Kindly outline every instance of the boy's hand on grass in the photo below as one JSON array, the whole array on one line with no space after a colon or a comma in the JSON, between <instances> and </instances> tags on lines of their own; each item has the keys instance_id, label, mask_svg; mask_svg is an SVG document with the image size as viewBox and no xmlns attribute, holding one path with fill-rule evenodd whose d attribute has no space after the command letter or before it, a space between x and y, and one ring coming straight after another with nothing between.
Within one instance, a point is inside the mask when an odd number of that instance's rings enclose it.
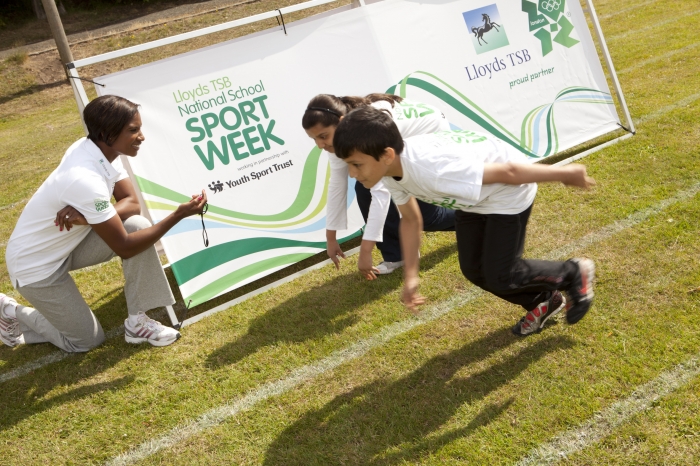
<instances>
[{"instance_id":1,"label":"boy's hand on grass","mask_svg":"<svg viewBox=\"0 0 700 466\"><path fill-rule=\"evenodd\" d=\"M568 186L574 186L587 189L596 184L594 179L588 176L587 177L586 166L579 164L571 164L562 168L566 171L567 176L561 181Z\"/></svg>"},{"instance_id":2,"label":"boy's hand on grass","mask_svg":"<svg viewBox=\"0 0 700 466\"><path fill-rule=\"evenodd\" d=\"M402 300L407 309L416 316L419 312L418 307L422 305L426 302L426 298L420 295L417 290L418 290L419 280L417 279L406 279L405 282L402 294Z\"/></svg>"},{"instance_id":3,"label":"boy's hand on grass","mask_svg":"<svg viewBox=\"0 0 700 466\"><path fill-rule=\"evenodd\" d=\"M374 280L378 277L376 276L380 271L372 265L372 257L371 253L367 254L361 250L358 261L358 268L362 275L368 280Z\"/></svg>"},{"instance_id":4,"label":"boy's hand on grass","mask_svg":"<svg viewBox=\"0 0 700 466\"><path fill-rule=\"evenodd\" d=\"M362 275L368 280L375 280L380 271L373 266L372 256L372 252L377 242L363 239L360 246L358 264L358 268Z\"/></svg>"},{"instance_id":5,"label":"boy's hand on grass","mask_svg":"<svg viewBox=\"0 0 700 466\"><path fill-rule=\"evenodd\" d=\"M340 266L340 261L338 257L345 259L346 257L339 244L336 240L327 240L327 253L329 257L333 262L338 270Z\"/></svg>"}]
</instances>

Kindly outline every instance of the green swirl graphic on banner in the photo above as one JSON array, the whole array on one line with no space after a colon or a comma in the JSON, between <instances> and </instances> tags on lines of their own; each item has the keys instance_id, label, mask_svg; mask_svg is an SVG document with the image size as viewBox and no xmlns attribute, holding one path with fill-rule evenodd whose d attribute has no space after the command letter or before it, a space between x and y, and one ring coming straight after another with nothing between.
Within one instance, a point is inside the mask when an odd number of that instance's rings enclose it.
<instances>
[{"instance_id":1,"label":"green swirl graphic on banner","mask_svg":"<svg viewBox=\"0 0 700 466\"><path fill-rule=\"evenodd\" d=\"M288 221L304 212L309 206L314 196L317 183L318 164L322 151L316 146L309 154L305 162L298 192L290 207L280 213L268 215L263 215L232 211L209 203L209 214L217 214L227 218L265 222L259 224L226 222L249 227L282 227L275 225L270 225L266 222ZM142 192L151 195L180 204L189 201L190 197L136 175L137 182ZM174 211L176 206L164 203L147 202L150 208ZM319 205L315 210L319 211L325 206L325 198L326 186L324 186L324 194ZM304 222L302 220L287 224L288 226ZM329 180L326 176L326 185Z\"/></svg>"},{"instance_id":2,"label":"green swirl graphic on banner","mask_svg":"<svg viewBox=\"0 0 700 466\"><path fill-rule=\"evenodd\" d=\"M267 250L276 249L306 247L318 249L315 253L298 253L283 255L263 260L241 268L224 276L219 278L185 298L185 303L192 299L192 306L197 305L209 300L240 282L249 278L254 275L263 273L272 269L298 262L326 249L326 242L309 242L275 238L250 238L241 240L233 241L205 249L182 259L171 265L174 274L179 286L194 278L218 266L250 254ZM361 230L338 240L341 244L362 234Z\"/></svg>"},{"instance_id":3,"label":"green swirl graphic on banner","mask_svg":"<svg viewBox=\"0 0 700 466\"><path fill-rule=\"evenodd\" d=\"M184 298L185 302L190 303L191 306L195 306L215 297L227 289L255 275L263 273L269 270L293 264L309 257L314 253L298 253L274 257L257 262L241 268L219 278L188 296Z\"/></svg>"},{"instance_id":4,"label":"green swirl graphic on banner","mask_svg":"<svg viewBox=\"0 0 700 466\"><path fill-rule=\"evenodd\" d=\"M326 242L312 242L270 237L261 237L257 238L249 238L223 243L197 252L171 264L172 269L179 283L184 283L215 267L247 255L267 250L294 247L309 247L321 250L326 248Z\"/></svg>"},{"instance_id":5,"label":"green swirl graphic on banner","mask_svg":"<svg viewBox=\"0 0 700 466\"><path fill-rule=\"evenodd\" d=\"M436 76L422 71L417 71L408 75L397 84L389 88L386 92L399 95L405 98L410 87L415 87L431 94L477 124L487 132L509 144L531 158L542 158L555 154L559 149L558 136L554 116L554 105L560 103L613 104L612 96L608 93L595 89L574 86L564 89L557 94L553 102L539 106L528 112L521 125L520 137L516 136L503 125L474 102L455 88Z\"/></svg>"}]
</instances>

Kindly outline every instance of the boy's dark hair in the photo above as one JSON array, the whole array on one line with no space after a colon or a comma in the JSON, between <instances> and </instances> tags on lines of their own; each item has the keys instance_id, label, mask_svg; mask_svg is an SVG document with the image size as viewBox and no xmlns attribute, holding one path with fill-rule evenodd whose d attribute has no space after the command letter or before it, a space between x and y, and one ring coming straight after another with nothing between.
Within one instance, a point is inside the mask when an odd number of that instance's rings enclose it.
<instances>
[{"instance_id":1,"label":"boy's dark hair","mask_svg":"<svg viewBox=\"0 0 700 466\"><path fill-rule=\"evenodd\" d=\"M354 109L368 106L377 101L386 101L393 107L395 103L400 103L403 99L402 97L390 94L384 94L374 93L364 97L352 96L347 96L339 97L328 94L320 94L314 97L309 103L302 119L302 126L306 131L320 123L324 127L337 126L341 116L345 116L349 112Z\"/></svg>"},{"instance_id":2,"label":"boy's dark hair","mask_svg":"<svg viewBox=\"0 0 700 466\"><path fill-rule=\"evenodd\" d=\"M336 128L333 140L333 145L336 156L342 159L348 158L355 150L371 156L378 160L387 147L391 147L398 154L402 153L404 146L403 139L397 127L388 111L377 109L373 107L362 107L349 112Z\"/></svg>"},{"instance_id":3,"label":"boy's dark hair","mask_svg":"<svg viewBox=\"0 0 700 466\"><path fill-rule=\"evenodd\" d=\"M88 103L83 112L83 116L85 124L88 130L88 138L94 142L102 141L110 147L125 127L126 127L138 111L138 105L124 98L113 95L105 95L97 98Z\"/></svg>"}]
</instances>

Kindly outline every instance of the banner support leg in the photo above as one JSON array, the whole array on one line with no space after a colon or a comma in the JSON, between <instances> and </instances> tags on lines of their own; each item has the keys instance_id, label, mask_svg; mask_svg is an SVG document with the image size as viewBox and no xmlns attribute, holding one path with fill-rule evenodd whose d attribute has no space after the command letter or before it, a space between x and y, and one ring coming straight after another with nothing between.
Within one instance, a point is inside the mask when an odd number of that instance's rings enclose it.
<instances>
[{"instance_id":1,"label":"banner support leg","mask_svg":"<svg viewBox=\"0 0 700 466\"><path fill-rule=\"evenodd\" d=\"M76 102L85 134L88 134L87 128L83 120L83 111L85 107L89 102L88 98L80 78L75 67L70 62L66 67L66 72L71 86L73 90Z\"/></svg>"},{"instance_id":2,"label":"banner support leg","mask_svg":"<svg viewBox=\"0 0 700 466\"><path fill-rule=\"evenodd\" d=\"M173 306L169 305L165 307L166 311L171 322L173 327L177 326L179 323L179 321L174 311Z\"/></svg>"},{"instance_id":3,"label":"banner support leg","mask_svg":"<svg viewBox=\"0 0 700 466\"><path fill-rule=\"evenodd\" d=\"M600 46L612 81L627 122L628 127L626 128L630 133L635 134L636 130L620 85L605 39L603 35L602 29L593 5L592 0L586 0L587 9L595 30L597 39Z\"/></svg>"}]
</instances>

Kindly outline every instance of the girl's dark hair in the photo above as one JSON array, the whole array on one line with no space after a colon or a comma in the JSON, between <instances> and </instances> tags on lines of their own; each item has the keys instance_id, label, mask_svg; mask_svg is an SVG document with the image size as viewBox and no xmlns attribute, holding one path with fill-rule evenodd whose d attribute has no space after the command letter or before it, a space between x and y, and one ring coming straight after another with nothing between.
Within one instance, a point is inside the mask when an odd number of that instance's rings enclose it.
<instances>
[{"instance_id":1,"label":"girl's dark hair","mask_svg":"<svg viewBox=\"0 0 700 466\"><path fill-rule=\"evenodd\" d=\"M302 119L302 126L305 130L313 127L320 123L323 127L336 126L340 123L340 116L344 116L352 110L357 108L366 107L377 101L385 101L390 103L392 107L404 99L400 96L389 94L373 93L364 97L352 96L339 97L327 94L320 94L313 98L309 103Z\"/></svg>"},{"instance_id":2,"label":"girl's dark hair","mask_svg":"<svg viewBox=\"0 0 700 466\"><path fill-rule=\"evenodd\" d=\"M390 113L386 110L368 106L355 109L348 113L335 130L333 141L336 156L342 159L350 157L355 150L373 157L378 161L387 148L391 147L397 155L402 153L404 148L404 141Z\"/></svg>"},{"instance_id":3,"label":"girl's dark hair","mask_svg":"<svg viewBox=\"0 0 700 466\"><path fill-rule=\"evenodd\" d=\"M94 142L102 141L109 146L111 146L124 128L128 125L138 111L138 105L124 98L113 95L105 95L97 98L88 103L83 112L83 118L88 131L88 138Z\"/></svg>"}]
</instances>

